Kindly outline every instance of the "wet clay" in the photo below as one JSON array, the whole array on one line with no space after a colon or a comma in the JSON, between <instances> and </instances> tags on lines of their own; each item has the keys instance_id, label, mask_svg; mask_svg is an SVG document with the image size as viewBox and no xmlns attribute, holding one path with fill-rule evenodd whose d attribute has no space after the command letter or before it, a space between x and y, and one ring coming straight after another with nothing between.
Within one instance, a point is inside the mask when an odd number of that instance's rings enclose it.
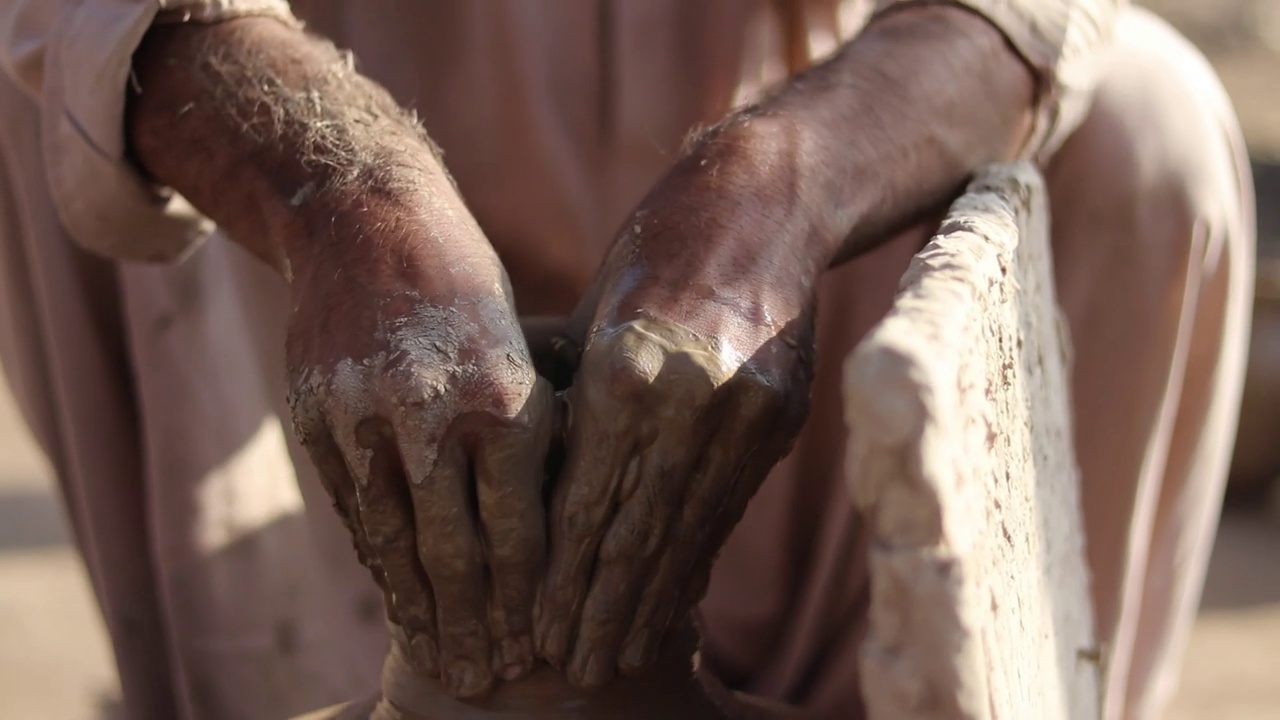
<instances>
[{"instance_id":1,"label":"wet clay","mask_svg":"<svg viewBox=\"0 0 1280 720\"><path fill-rule=\"evenodd\" d=\"M633 678L620 678L600 689L578 690L565 680L562 672L540 663L529 676L518 681L498 684L490 695L481 700L459 701L447 695L436 681L424 677L411 667L398 643L394 643L382 670L382 697L353 702L307 714L293 720L649 720L655 718L711 720L763 720L770 718L799 717L793 710L729 692L718 683L695 669L696 634L689 630L674 640L650 672Z\"/></svg>"}]
</instances>

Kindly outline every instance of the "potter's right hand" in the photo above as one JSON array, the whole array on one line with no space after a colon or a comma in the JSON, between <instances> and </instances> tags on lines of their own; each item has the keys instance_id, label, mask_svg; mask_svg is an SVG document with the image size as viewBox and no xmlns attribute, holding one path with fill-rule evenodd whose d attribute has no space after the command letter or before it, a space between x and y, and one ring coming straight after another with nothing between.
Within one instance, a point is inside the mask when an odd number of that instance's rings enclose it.
<instances>
[{"instance_id":1,"label":"potter's right hand","mask_svg":"<svg viewBox=\"0 0 1280 720\"><path fill-rule=\"evenodd\" d=\"M277 270L291 287L287 350L294 426L384 594L406 651L424 677L437 676L455 696L482 694L497 677L516 678L532 666L531 607L546 551L541 489L552 403L550 387L537 377L513 310L506 275L417 121L380 88L356 72L350 57L293 24L264 16L215 23L165 23L151 29L134 56L135 81L127 104L130 153L155 181L180 193L221 227L230 238Z\"/></svg>"},{"instance_id":2,"label":"potter's right hand","mask_svg":"<svg viewBox=\"0 0 1280 720\"><path fill-rule=\"evenodd\" d=\"M305 268L296 268L287 348L294 424L352 536L358 553L384 591L389 616L404 629L408 655L422 672L437 676L452 694L463 697L486 693L495 678L513 679L527 673L532 664L531 609L544 555L543 464L550 435L552 392L535 372L512 307L505 274L460 204L429 228L414 228L412 223L380 222L376 215L355 219L346 250L336 244ZM358 229L381 226L388 236L356 242Z\"/></svg>"}]
</instances>

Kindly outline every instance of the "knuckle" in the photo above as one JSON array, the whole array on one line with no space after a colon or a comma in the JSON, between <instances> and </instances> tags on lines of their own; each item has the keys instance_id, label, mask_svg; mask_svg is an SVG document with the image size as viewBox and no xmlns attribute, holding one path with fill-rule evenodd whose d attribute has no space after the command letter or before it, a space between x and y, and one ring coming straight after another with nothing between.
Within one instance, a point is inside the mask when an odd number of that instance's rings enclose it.
<instances>
[{"instance_id":1,"label":"knuckle","mask_svg":"<svg viewBox=\"0 0 1280 720\"><path fill-rule=\"evenodd\" d=\"M583 626L595 633L606 634L612 627L620 625L622 620L633 611L626 594L614 591L595 595L583 610ZM588 642L602 638L589 636L582 639Z\"/></svg>"},{"instance_id":2,"label":"knuckle","mask_svg":"<svg viewBox=\"0 0 1280 720\"><path fill-rule=\"evenodd\" d=\"M370 549L377 554L382 555L406 550L406 544L402 531L385 523L367 523L365 529L365 538Z\"/></svg>"},{"instance_id":3,"label":"knuckle","mask_svg":"<svg viewBox=\"0 0 1280 720\"><path fill-rule=\"evenodd\" d=\"M478 643L487 643L489 635L487 626L479 617L474 608L468 607L461 607L451 612L445 609L444 614L450 615L446 622L441 622L439 632L442 645L457 647Z\"/></svg>"},{"instance_id":4,"label":"knuckle","mask_svg":"<svg viewBox=\"0 0 1280 720\"><path fill-rule=\"evenodd\" d=\"M769 375L755 372L745 372L740 375L735 385L735 394L744 408L754 412L776 412L782 409L789 396L794 394L787 391L786 385L778 379Z\"/></svg>"},{"instance_id":5,"label":"knuckle","mask_svg":"<svg viewBox=\"0 0 1280 720\"><path fill-rule=\"evenodd\" d=\"M501 640L507 638L516 638L530 634L533 627L532 613L527 609L518 610L491 610L489 622L489 630L491 638Z\"/></svg>"},{"instance_id":6,"label":"knuckle","mask_svg":"<svg viewBox=\"0 0 1280 720\"><path fill-rule=\"evenodd\" d=\"M624 354L618 354L610 358L603 377L605 387L613 397L626 400L641 397L647 393L657 375L651 368Z\"/></svg>"},{"instance_id":7,"label":"knuckle","mask_svg":"<svg viewBox=\"0 0 1280 720\"><path fill-rule=\"evenodd\" d=\"M371 366L367 363L357 363L351 360L343 360L327 371L311 370L307 375L306 387L295 385L294 391L300 398L308 395L314 398L318 409L326 415L342 414L347 415L367 407L370 395L369 388L370 372Z\"/></svg>"},{"instance_id":8,"label":"knuckle","mask_svg":"<svg viewBox=\"0 0 1280 720\"><path fill-rule=\"evenodd\" d=\"M473 367L458 369L452 380L452 391L459 402L460 409L488 416L506 425L520 426L531 424L532 410L537 401L538 381L537 375L514 370L510 367ZM514 357L512 353L507 353L507 357ZM519 364L514 359L510 363Z\"/></svg>"},{"instance_id":9,"label":"knuckle","mask_svg":"<svg viewBox=\"0 0 1280 720\"><path fill-rule=\"evenodd\" d=\"M810 401L809 386L790 382L779 377L754 373L742 374L735 383L733 394L739 411L750 417L766 420L778 431L791 432L797 429L807 417Z\"/></svg>"},{"instance_id":10,"label":"knuckle","mask_svg":"<svg viewBox=\"0 0 1280 720\"><path fill-rule=\"evenodd\" d=\"M395 433L390 422L380 417L367 417L356 421L349 434L354 440L357 447L366 450L373 450L385 446L385 443L394 438Z\"/></svg>"},{"instance_id":11,"label":"knuckle","mask_svg":"<svg viewBox=\"0 0 1280 720\"><path fill-rule=\"evenodd\" d=\"M379 531L366 532L367 545L371 553L380 559L391 558L404 554L407 549L404 543L387 533Z\"/></svg>"},{"instance_id":12,"label":"knuckle","mask_svg":"<svg viewBox=\"0 0 1280 720\"><path fill-rule=\"evenodd\" d=\"M403 597L392 587L386 592L388 602L395 610L399 618L399 622L405 629L430 637L436 635L436 627L433 608L431 606L416 602L405 602Z\"/></svg>"},{"instance_id":13,"label":"knuckle","mask_svg":"<svg viewBox=\"0 0 1280 720\"><path fill-rule=\"evenodd\" d=\"M471 580L476 576L483 561L478 548L462 547L452 544L442 548L442 543L426 541L419 544L418 552L433 581L445 583L461 583Z\"/></svg>"},{"instance_id":14,"label":"knuckle","mask_svg":"<svg viewBox=\"0 0 1280 720\"><path fill-rule=\"evenodd\" d=\"M402 410L414 410L424 408L444 395L447 389L447 385L430 366L410 360L406 351L393 354L384 364L378 374L374 384L376 393L393 407Z\"/></svg>"},{"instance_id":15,"label":"knuckle","mask_svg":"<svg viewBox=\"0 0 1280 720\"><path fill-rule=\"evenodd\" d=\"M660 545L661 533L657 524L651 517L639 520L632 520L619 523L612 527L601 546L600 556L603 561L641 561L650 559L655 556Z\"/></svg>"},{"instance_id":16,"label":"knuckle","mask_svg":"<svg viewBox=\"0 0 1280 720\"><path fill-rule=\"evenodd\" d=\"M628 325L616 330L593 343L586 352L583 364L585 369L599 378L601 385L614 397L620 399L631 399L643 396L653 384L666 359L666 350Z\"/></svg>"},{"instance_id":17,"label":"knuckle","mask_svg":"<svg viewBox=\"0 0 1280 720\"><path fill-rule=\"evenodd\" d=\"M526 424L530 421L528 409L531 388L527 386L503 384L499 382L488 382L474 389L479 402L476 409L505 423Z\"/></svg>"},{"instance_id":18,"label":"knuckle","mask_svg":"<svg viewBox=\"0 0 1280 720\"><path fill-rule=\"evenodd\" d=\"M489 544L495 563L510 567L522 567L529 566L537 562L544 556L545 546L545 537L539 528L522 523L494 528L489 533Z\"/></svg>"},{"instance_id":19,"label":"knuckle","mask_svg":"<svg viewBox=\"0 0 1280 720\"><path fill-rule=\"evenodd\" d=\"M563 535L570 543L577 543L586 542L596 536L604 520L604 509L585 502L572 502L567 505L558 519L557 524Z\"/></svg>"},{"instance_id":20,"label":"knuckle","mask_svg":"<svg viewBox=\"0 0 1280 720\"><path fill-rule=\"evenodd\" d=\"M539 381L528 358L517 348L503 347L471 357L445 360L432 354L403 349L393 352L379 367L374 383L377 396L393 413L432 417L443 421L461 414L488 415L506 424L528 422L530 401Z\"/></svg>"}]
</instances>

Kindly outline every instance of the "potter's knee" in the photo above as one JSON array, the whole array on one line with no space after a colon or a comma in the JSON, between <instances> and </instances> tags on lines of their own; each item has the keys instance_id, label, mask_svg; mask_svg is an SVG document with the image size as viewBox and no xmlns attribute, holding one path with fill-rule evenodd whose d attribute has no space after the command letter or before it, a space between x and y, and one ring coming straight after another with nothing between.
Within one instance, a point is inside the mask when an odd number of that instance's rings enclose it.
<instances>
[{"instance_id":1,"label":"potter's knee","mask_svg":"<svg viewBox=\"0 0 1280 720\"><path fill-rule=\"evenodd\" d=\"M1053 198L1056 234L1059 217L1066 226L1081 222L1108 229L1102 236L1127 238L1127 252L1158 252L1165 258L1186 258L1186 254L1211 250L1196 245L1205 228L1223 228L1226 232L1209 234L1241 237L1252 200L1246 159L1233 109L1213 70L1196 48L1166 23L1145 10L1126 11L1119 23L1091 109L1080 127L1056 155L1046 172Z\"/></svg>"}]
</instances>

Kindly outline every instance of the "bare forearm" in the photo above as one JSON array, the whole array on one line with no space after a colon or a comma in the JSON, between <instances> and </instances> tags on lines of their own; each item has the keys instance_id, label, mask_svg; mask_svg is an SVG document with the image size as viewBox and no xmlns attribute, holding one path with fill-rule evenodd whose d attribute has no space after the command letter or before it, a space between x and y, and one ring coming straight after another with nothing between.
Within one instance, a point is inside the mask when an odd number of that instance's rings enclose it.
<instances>
[{"instance_id":1,"label":"bare forearm","mask_svg":"<svg viewBox=\"0 0 1280 720\"><path fill-rule=\"evenodd\" d=\"M1013 158L1026 141L1031 127L1034 78L1030 69L989 21L958 7L939 5L902 10L873 24L860 39L849 44L832 62L816 69L775 100L778 109L805 108L816 132L814 154L834 159L818 165L810 180L820 188L812 196L826 201L820 216L829 223L818 232L825 239L835 239L833 263L864 252L893 229L913 221L953 197L976 169L990 163Z\"/></svg>"},{"instance_id":2,"label":"bare forearm","mask_svg":"<svg viewBox=\"0 0 1280 720\"><path fill-rule=\"evenodd\" d=\"M874 247L892 232L939 208L958 193L969 176L983 165L1012 158L1027 140L1031 126L1035 81L1030 69L991 22L962 8L941 4L908 8L882 17L828 61L794 79L778 93L726 122L695 155L731 161L745 147L755 166L767 165L769 157L795 169L786 188L796 215L790 222L803 227L805 257L819 264L835 264Z\"/></svg>"},{"instance_id":3,"label":"bare forearm","mask_svg":"<svg viewBox=\"0 0 1280 720\"><path fill-rule=\"evenodd\" d=\"M159 182L174 188L219 224L231 238L273 265L289 281L291 302L285 344L293 425L351 535L358 554L384 592L398 650L410 659L420 684L471 698L492 687L496 660L505 679L524 674L532 668L531 616L544 540L541 475L553 418L552 390L535 375L509 296L503 269L416 122L329 44L271 19L241 19L216 25L154 27L134 57L138 84L128 111L128 133L136 161Z\"/></svg>"},{"instance_id":4,"label":"bare forearm","mask_svg":"<svg viewBox=\"0 0 1280 720\"><path fill-rule=\"evenodd\" d=\"M270 18L248 18L212 25L158 25L149 32L135 56L136 88L131 94L127 116L128 138L136 161L159 182L175 189L227 231L228 235L287 276L293 264L338 239L361 236L351 225L390 221L409 207L428 215L435 206L445 216L456 202L453 189L425 133L380 87L357 74L349 57L321 40ZM381 226L375 234L387 242L402 234ZM334 233L322 223L340 226L345 232Z\"/></svg>"}]
</instances>

